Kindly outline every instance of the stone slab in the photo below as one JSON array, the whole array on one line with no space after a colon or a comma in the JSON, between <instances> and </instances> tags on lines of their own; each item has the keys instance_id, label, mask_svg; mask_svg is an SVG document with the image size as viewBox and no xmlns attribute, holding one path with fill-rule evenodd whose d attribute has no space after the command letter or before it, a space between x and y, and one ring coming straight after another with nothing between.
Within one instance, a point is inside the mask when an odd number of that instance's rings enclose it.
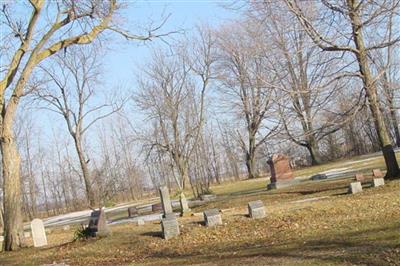
<instances>
[{"instance_id":1,"label":"stone slab","mask_svg":"<svg viewBox=\"0 0 400 266\"><path fill-rule=\"evenodd\" d=\"M95 236L104 237L110 235L110 231L108 225L107 226L106 216L103 208L101 209L92 211L88 227L89 232L92 237L97 237Z\"/></svg>"},{"instance_id":2,"label":"stone slab","mask_svg":"<svg viewBox=\"0 0 400 266\"><path fill-rule=\"evenodd\" d=\"M164 214L165 215L171 213L173 213L173 211L170 198L169 191L168 187L166 186L162 186L164 187L160 187L159 190L161 201L162 207Z\"/></svg>"},{"instance_id":3,"label":"stone slab","mask_svg":"<svg viewBox=\"0 0 400 266\"><path fill-rule=\"evenodd\" d=\"M220 213L218 209L210 209L205 211L204 212L204 217L205 225L208 227L216 226L218 225L222 225L222 218Z\"/></svg>"},{"instance_id":4,"label":"stone slab","mask_svg":"<svg viewBox=\"0 0 400 266\"><path fill-rule=\"evenodd\" d=\"M180 235L180 231L178 222L175 216L173 217L165 218L161 220L162 234L164 239L168 240L169 239L177 236Z\"/></svg>"},{"instance_id":5,"label":"stone slab","mask_svg":"<svg viewBox=\"0 0 400 266\"><path fill-rule=\"evenodd\" d=\"M47 239L43 222L41 219L33 219L31 222L31 228L34 247L39 247L46 246L47 244Z\"/></svg>"},{"instance_id":6,"label":"stone slab","mask_svg":"<svg viewBox=\"0 0 400 266\"><path fill-rule=\"evenodd\" d=\"M361 182L354 182L349 185L349 194L354 194L362 192L362 187Z\"/></svg>"},{"instance_id":7,"label":"stone slab","mask_svg":"<svg viewBox=\"0 0 400 266\"><path fill-rule=\"evenodd\" d=\"M252 218L257 219L264 218L265 216L265 208L263 202L260 200L256 200L258 201L253 201L248 203L248 209L249 217Z\"/></svg>"},{"instance_id":8,"label":"stone slab","mask_svg":"<svg viewBox=\"0 0 400 266\"><path fill-rule=\"evenodd\" d=\"M374 178L372 181L372 186L375 187L383 186L385 183L384 178Z\"/></svg>"},{"instance_id":9,"label":"stone slab","mask_svg":"<svg viewBox=\"0 0 400 266\"><path fill-rule=\"evenodd\" d=\"M140 226L144 225L145 223L146 222L142 219L138 219L137 221L137 225Z\"/></svg>"}]
</instances>

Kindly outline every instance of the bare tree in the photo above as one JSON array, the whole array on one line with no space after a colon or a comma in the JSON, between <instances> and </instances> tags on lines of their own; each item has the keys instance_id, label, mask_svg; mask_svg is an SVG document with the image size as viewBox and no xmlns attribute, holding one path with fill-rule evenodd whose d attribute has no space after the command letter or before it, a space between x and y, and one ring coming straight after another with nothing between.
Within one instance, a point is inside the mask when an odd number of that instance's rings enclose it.
<instances>
[{"instance_id":1,"label":"bare tree","mask_svg":"<svg viewBox=\"0 0 400 266\"><path fill-rule=\"evenodd\" d=\"M89 0L76 2L77 1L47 2L40 0L30 0L31 13L18 17L12 8L19 5L4 4L1 12L2 28L5 32L2 41L5 45L1 47L2 54L8 53L2 58L10 63L1 66L2 78L0 82L0 106L1 112L0 125L0 144L2 153L4 208L4 250L14 250L24 244L22 229L21 198L20 157L15 141L15 136L13 131L14 119L20 99L29 92L32 87L28 85L32 74L38 65L59 51L65 50L72 45L82 45L90 43L101 33L107 29L117 32L130 39L141 40L152 39L154 31L150 30L148 35L142 36L129 34L117 28L112 23L113 16L118 7L116 0L100 1ZM19 8L19 10L26 10L26 8Z\"/></svg>"},{"instance_id":2,"label":"bare tree","mask_svg":"<svg viewBox=\"0 0 400 266\"><path fill-rule=\"evenodd\" d=\"M273 102L275 77L269 73L266 67L267 63L266 58L266 39L259 35L258 29L254 29L252 24L244 23L235 25L236 29L235 31L228 30L220 34L220 50L219 63L220 77L224 94L224 99L233 112L244 122L245 132L236 131L239 143L246 157L245 161L248 173L248 178L254 178L257 176L256 171L256 157L257 150L277 128L279 124L273 114ZM235 38L236 35L241 36L241 38Z\"/></svg>"},{"instance_id":3,"label":"bare tree","mask_svg":"<svg viewBox=\"0 0 400 266\"><path fill-rule=\"evenodd\" d=\"M400 41L400 35L396 31L395 22L398 17L398 13L400 2L399 0L390 0L382 2L368 1L348 0L336 1L322 0L314 6L309 3L292 0L284 0L284 2L292 13L296 15L303 28L313 41L317 45L324 51L328 51L340 53L348 54L354 57L357 63L359 71L351 75L358 77L362 80L364 88L379 139L385 161L387 170L386 179L399 177L400 171L391 142L391 141L381 109L381 105L377 93L377 87L376 83L382 73L374 77L371 68L371 61L369 56L372 51L385 48L393 45Z\"/></svg>"},{"instance_id":4,"label":"bare tree","mask_svg":"<svg viewBox=\"0 0 400 266\"><path fill-rule=\"evenodd\" d=\"M190 181L189 176L189 160L198 144L204 121L204 100L209 83L212 78L212 66L215 60L213 54L213 39L209 31L200 31L199 39L195 42L176 48L173 55L169 56L164 52L155 53L145 73L146 77L140 81L140 92L135 98L138 105L148 116L151 120L156 122L156 138L145 139L150 151L154 149L168 153L172 159L177 170L176 182L179 188L182 213L186 212L188 208L184 194L184 190Z\"/></svg>"},{"instance_id":5,"label":"bare tree","mask_svg":"<svg viewBox=\"0 0 400 266\"><path fill-rule=\"evenodd\" d=\"M99 77L102 73L100 69L101 61L99 57L99 51L93 47L72 47L67 53L56 57L56 68L42 68L50 79L46 89L37 90L36 94L47 103L49 109L59 114L64 118L69 133L73 139L75 147L79 160L85 186L87 199L90 206L95 208L96 202L93 187L93 180L90 176L90 171L89 166L90 158L84 149L83 142L85 134L96 122L109 116L120 110L123 106L124 100L113 100L112 93L107 94L109 99L102 104L98 98L96 101L96 92L99 93L100 82Z\"/></svg>"}]
</instances>

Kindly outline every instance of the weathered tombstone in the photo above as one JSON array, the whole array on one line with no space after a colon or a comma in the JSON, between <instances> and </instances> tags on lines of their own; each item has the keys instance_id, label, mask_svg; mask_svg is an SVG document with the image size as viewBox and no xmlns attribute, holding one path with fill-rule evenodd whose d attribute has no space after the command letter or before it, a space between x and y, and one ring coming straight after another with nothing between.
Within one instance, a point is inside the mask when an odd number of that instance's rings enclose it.
<instances>
[{"instance_id":1,"label":"weathered tombstone","mask_svg":"<svg viewBox=\"0 0 400 266\"><path fill-rule=\"evenodd\" d=\"M173 213L173 211L170 198L169 191L167 186L162 186L164 187L160 187L159 190L161 201L162 207L164 214L163 218L166 214Z\"/></svg>"},{"instance_id":2,"label":"weathered tombstone","mask_svg":"<svg viewBox=\"0 0 400 266\"><path fill-rule=\"evenodd\" d=\"M156 203L152 205L152 212L158 212L163 210L162 208L162 204L160 203Z\"/></svg>"},{"instance_id":3,"label":"weathered tombstone","mask_svg":"<svg viewBox=\"0 0 400 266\"><path fill-rule=\"evenodd\" d=\"M374 178L380 178L384 177L384 176L381 170L379 169L373 169L372 172Z\"/></svg>"},{"instance_id":4,"label":"weathered tombstone","mask_svg":"<svg viewBox=\"0 0 400 266\"><path fill-rule=\"evenodd\" d=\"M349 187L349 193L351 194L355 194L361 192L362 192L362 187L361 182L352 182Z\"/></svg>"},{"instance_id":5,"label":"weathered tombstone","mask_svg":"<svg viewBox=\"0 0 400 266\"><path fill-rule=\"evenodd\" d=\"M34 247L39 247L46 246L47 244L47 240L45 230L43 223L44 222L40 219L33 219L31 223L32 238L33 238Z\"/></svg>"},{"instance_id":6,"label":"weathered tombstone","mask_svg":"<svg viewBox=\"0 0 400 266\"><path fill-rule=\"evenodd\" d=\"M175 216L168 215L168 217L164 218L161 220L162 232L163 238L167 240L174 237L178 236L180 233L179 225L177 220Z\"/></svg>"},{"instance_id":7,"label":"weathered tombstone","mask_svg":"<svg viewBox=\"0 0 400 266\"><path fill-rule=\"evenodd\" d=\"M374 178L372 182L372 186L375 187L383 186L385 184L384 179L385 178Z\"/></svg>"},{"instance_id":8,"label":"weathered tombstone","mask_svg":"<svg viewBox=\"0 0 400 266\"><path fill-rule=\"evenodd\" d=\"M183 192L180 195L180 204L181 212L181 216L187 216L191 215L191 209L190 209L186 198Z\"/></svg>"},{"instance_id":9,"label":"weathered tombstone","mask_svg":"<svg viewBox=\"0 0 400 266\"><path fill-rule=\"evenodd\" d=\"M356 181L361 182L365 181L365 178L363 174L361 173L357 173L355 176Z\"/></svg>"},{"instance_id":10,"label":"weathered tombstone","mask_svg":"<svg viewBox=\"0 0 400 266\"><path fill-rule=\"evenodd\" d=\"M137 221L137 225L140 226L145 224L145 223L143 219L138 219Z\"/></svg>"},{"instance_id":11,"label":"weathered tombstone","mask_svg":"<svg viewBox=\"0 0 400 266\"><path fill-rule=\"evenodd\" d=\"M128 216L129 218L133 217L138 216L138 211L136 207L134 206L130 207L128 209Z\"/></svg>"},{"instance_id":12,"label":"weathered tombstone","mask_svg":"<svg viewBox=\"0 0 400 266\"><path fill-rule=\"evenodd\" d=\"M257 219L266 217L265 216L265 210L263 202L260 200L256 200L258 201L252 201L248 203L248 207L249 217L252 218Z\"/></svg>"},{"instance_id":13,"label":"weathered tombstone","mask_svg":"<svg viewBox=\"0 0 400 266\"><path fill-rule=\"evenodd\" d=\"M269 164L271 173L270 184L268 184L268 189L276 189L284 187L289 186L297 182L294 178L293 172L290 166L290 161L288 157L284 155L280 154L275 154L266 162Z\"/></svg>"},{"instance_id":14,"label":"weathered tombstone","mask_svg":"<svg viewBox=\"0 0 400 266\"><path fill-rule=\"evenodd\" d=\"M104 237L109 235L110 231L107 224L106 217L103 207L99 210L96 210L92 211L88 226L89 234L93 237L99 236L100 237Z\"/></svg>"},{"instance_id":15,"label":"weathered tombstone","mask_svg":"<svg viewBox=\"0 0 400 266\"><path fill-rule=\"evenodd\" d=\"M221 215L218 209L211 209L204 211L204 215L205 225L209 227L220 225L222 225L222 220Z\"/></svg>"}]
</instances>

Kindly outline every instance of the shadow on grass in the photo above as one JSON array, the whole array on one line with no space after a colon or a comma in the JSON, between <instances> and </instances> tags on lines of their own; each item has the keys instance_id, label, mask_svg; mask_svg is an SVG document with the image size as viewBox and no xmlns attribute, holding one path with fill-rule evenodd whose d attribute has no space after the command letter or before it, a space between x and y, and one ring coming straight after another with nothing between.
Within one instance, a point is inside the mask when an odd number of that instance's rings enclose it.
<instances>
[{"instance_id":1,"label":"shadow on grass","mask_svg":"<svg viewBox=\"0 0 400 266\"><path fill-rule=\"evenodd\" d=\"M147 232L140 234L143 236L148 236L158 238L162 238L162 232L160 231L153 231L151 232Z\"/></svg>"},{"instance_id":2,"label":"shadow on grass","mask_svg":"<svg viewBox=\"0 0 400 266\"><path fill-rule=\"evenodd\" d=\"M398 235L398 231L400 228L400 224L396 224L388 227L379 227L370 229L331 236L321 236L321 238L308 240L308 241L285 242L278 244L267 243L270 240L256 241L251 244L247 243L240 245L232 245L228 242L222 243L214 243L201 252L196 251L183 254L178 254L174 251L166 250L152 254L150 257L160 258L167 257L171 259L185 259L199 263L215 262L223 260L228 261L237 262L242 259L253 259L259 263L263 260L268 264L277 264L276 260L285 262L302 261L312 261L316 263L344 263L370 265L388 265L388 259L396 265L400 262L400 253L396 249L400 249Z\"/></svg>"}]
</instances>

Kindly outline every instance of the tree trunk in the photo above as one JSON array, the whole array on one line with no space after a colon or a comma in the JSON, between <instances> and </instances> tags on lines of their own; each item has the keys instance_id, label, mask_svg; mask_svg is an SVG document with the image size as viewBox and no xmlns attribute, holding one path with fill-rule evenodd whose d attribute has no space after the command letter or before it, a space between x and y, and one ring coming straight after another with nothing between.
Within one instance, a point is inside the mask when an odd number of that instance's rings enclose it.
<instances>
[{"instance_id":1,"label":"tree trunk","mask_svg":"<svg viewBox=\"0 0 400 266\"><path fill-rule=\"evenodd\" d=\"M395 135L396 142L396 146L399 147L400 147L400 133L398 125L398 121L396 111L392 105L390 112L391 120Z\"/></svg>"},{"instance_id":2,"label":"tree trunk","mask_svg":"<svg viewBox=\"0 0 400 266\"><path fill-rule=\"evenodd\" d=\"M248 173L248 177L249 179L253 179L256 178L255 169L255 161L254 154L252 154L246 153L246 166Z\"/></svg>"},{"instance_id":3,"label":"tree trunk","mask_svg":"<svg viewBox=\"0 0 400 266\"><path fill-rule=\"evenodd\" d=\"M347 0L348 5L350 8L350 18L352 22L353 36L356 47L358 51L356 54L365 89L366 95L368 99L369 105L374 121L375 128L379 137L381 147L385 161L387 172L385 178L390 179L395 178L400 176L400 171L391 142L387 129L383 115L381 111L380 104L377 94L377 90L368 63L368 57L363 38L360 15L356 9L358 5L358 1L352 0Z\"/></svg>"},{"instance_id":4,"label":"tree trunk","mask_svg":"<svg viewBox=\"0 0 400 266\"><path fill-rule=\"evenodd\" d=\"M310 136L309 139L309 141L306 147L308 150L310 154L311 160L311 165L318 165L322 162L319 151L317 143L314 137L315 136Z\"/></svg>"},{"instance_id":5,"label":"tree trunk","mask_svg":"<svg viewBox=\"0 0 400 266\"><path fill-rule=\"evenodd\" d=\"M15 250L24 245L21 204L21 188L20 165L20 158L11 128L3 124L3 130L1 138L2 166L3 168L3 193L4 215L4 241L3 250L8 251Z\"/></svg>"},{"instance_id":6,"label":"tree trunk","mask_svg":"<svg viewBox=\"0 0 400 266\"><path fill-rule=\"evenodd\" d=\"M249 148L247 152L246 153L246 166L248 173L248 177L249 179L253 179L257 177L255 166L256 162L255 161L255 154L256 150L255 143L255 130L249 130Z\"/></svg>"},{"instance_id":7,"label":"tree trunk","mask_svg":"<svg viewBox=\"0 0 400 266\"><path fill-rule=\"evenodd\" d=\"M89 170L87 165L87 161L85 160L82 148L80 136L75 135L74 138L76 150L78 155L81 168L84 181L85 185L86 195L90 207L97 207L95 206L96 204L95 197L91 183Z\"/></svg>"}]
</instances>

